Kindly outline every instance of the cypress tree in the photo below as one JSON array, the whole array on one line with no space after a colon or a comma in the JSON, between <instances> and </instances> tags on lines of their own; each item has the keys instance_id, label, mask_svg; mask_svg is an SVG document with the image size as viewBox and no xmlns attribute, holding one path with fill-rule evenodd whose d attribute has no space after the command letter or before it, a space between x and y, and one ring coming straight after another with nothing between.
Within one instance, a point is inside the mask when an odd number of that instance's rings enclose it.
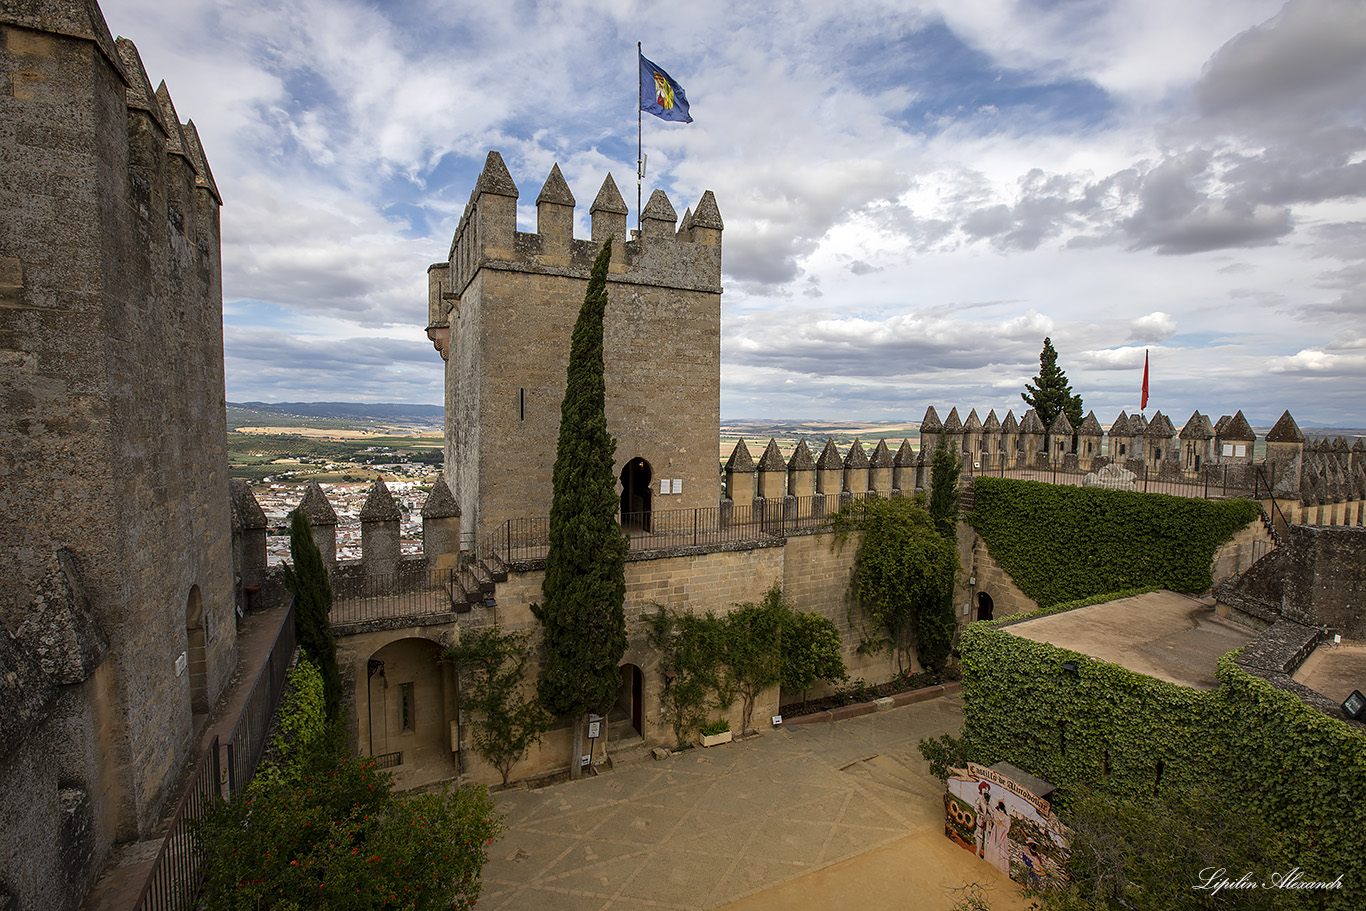
<instances>
[{"instance_id":1,"label":"cypress tree","mask_svg":"<svg viewBox=\"0 0 1366 911\"><path fill-rule=\"evenodd\" d=\"M1045 429L1049 429L1059 413L1065 412L1073 428L1079 428L1083 420L1083 404L1081 396L1073 394L1065 373L1057 365L1057 353L1051 343L1051 338L1046 337L1040 355L1040 371L1031 383L1026 383L1026 392L1021 393L1021 398L1035 410Z\"/></svg>"},{"instance_id":2,"label":"cypress tree","mask_svg":"<svg viewBox=\"0 0 1366 911\"><path fill-rule=\"evenodd\" d=\"M553 496L549 520L549 540L542 602L532 609L544 627L545 656L538 682L538 695L549 712L574 716L574 750L571 760L571 778L581 775L582 738L589 712L605 712L613 702L620 682L618 664L627 647L624 613L624 565L628 542L616 519L618 504L613 466L616 444L606 425L603 335L607 275L611 246L609 237L593 264L585 299L574 328L553 473Z\"/></svg>"},{"instance_id":3,"label":"cypress tree","mask_svg":"<svg viewBox=\"0 0 1366 911\"><path fill-rule=\"evenodd\" d=\"M929 511L934 520L936 527L945 537L956 540L956 525L958 512L959 494L958 488L961 471L961 462L957 453L949 449L945 439L942 435L938 441L932 461L931 488Z\"/></svg>"},{"instance_id":4,"label":"cypress tree","mask_svg":"<svg viewBox=\"0 0 1366 911\"><path fill-rule=\"evenodd\" d=\"M317 666L323 677L328 720L336 720L340 714L341 686L334 639L329 620L333 597L329 576L320 552L313 538L309 521L301 509L294 509L291 519L290 546L293 565L283 564L285 585L294 596L296 637L300 648Z\"/></svg>"}]
</instances>

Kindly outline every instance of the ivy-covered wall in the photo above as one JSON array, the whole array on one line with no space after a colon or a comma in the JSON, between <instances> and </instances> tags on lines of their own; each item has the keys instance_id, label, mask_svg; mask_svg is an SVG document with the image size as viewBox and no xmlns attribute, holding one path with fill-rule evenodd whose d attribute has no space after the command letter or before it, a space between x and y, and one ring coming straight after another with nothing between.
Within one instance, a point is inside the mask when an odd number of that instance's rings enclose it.
<instances>
[{"instance_id":1,"label":"ivy-covered wall","mask_svg":"<svg viewBox=\"0 0 1366 911\"><path fill-rule=\"evenodd\" d=\"M1167 683L1073 652L1012 635L996 623L970 623L961 640L966 749L974 761L988 765L1004 759L1065 789L1081 784L1136 797L1166 789L1199 789L1257 811L1288 838L1291 858L1305 871L1306 879L1330 880L1342 873L1344 886L1341 892L1284 893L1285 907L1316 907L1323 896L1329 908L1357 908L1366 890L1366 863L1361 856L1361 833L1366 831L1366 737L1237 666L1232 653L1219 660L1219 690L1202 691Z\"/></svg>"},{"instance_id":2,"label":"ivy-covered wall","mask_svg":"<svg viewBox=\"0 0 1366 911\"><path fill-rule=\"evenodd\" d=\"M1218 546L1260 515L1259 505L1249 500L1212 501L1136 492L1066 486L985 476L974 479L975 504L967 519L987 544L991 554L1025 594L1044 606L1128 588L1154 586L1190 593L1207 591L1212 585L1210 567Z\"/></svg>"}]
</instances>

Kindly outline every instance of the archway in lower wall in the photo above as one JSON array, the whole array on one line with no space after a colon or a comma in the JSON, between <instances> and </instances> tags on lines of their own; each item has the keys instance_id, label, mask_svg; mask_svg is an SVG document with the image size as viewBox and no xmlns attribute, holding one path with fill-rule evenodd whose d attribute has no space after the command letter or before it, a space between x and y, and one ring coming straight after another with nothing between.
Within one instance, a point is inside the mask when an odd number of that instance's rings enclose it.
<instances>
[{"instance_id":1,"label":"archway in lower wall","mask_svg":"<svg viewBox=\"0 0 1366 911\"><path fill-rule=\"evenodd\" d=\"M994 619L994 607L993 600L989 594L985 592L978 592L977 597L977 620L990 620Z\"/></svg>"},{"instance_id":2,"label":"archway in lower wall","mask_svg":"<svg viewBox=\"0 0 1366 911\"><path fill-rule=\"evenodd\" d=\"M453 744L459 743L455 726L458 702L454 675L449 666L440 662L442 647L430 639L411 637L390 642L373 653L366 663L366 681L357 687L359 750L377 759L380 766L394 770L398 787L409 787L421 782L442 780L457 774Z\"/></svg>"}]
</instances>

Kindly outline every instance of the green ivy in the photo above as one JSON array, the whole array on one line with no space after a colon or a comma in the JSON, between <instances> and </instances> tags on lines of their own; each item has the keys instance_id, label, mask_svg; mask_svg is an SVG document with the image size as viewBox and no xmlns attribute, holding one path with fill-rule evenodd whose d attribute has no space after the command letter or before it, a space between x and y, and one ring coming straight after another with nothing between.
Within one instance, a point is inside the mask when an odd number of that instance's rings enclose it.
<instances>
[{"instance_id":1,"label":"green ivy","mask_svg":"<svg viewBox=\"0 0 1366 911\"><path fill-rule=\"evenodd\" d=\"M529 658L529 633L506 633L489 626L469 632L459 644L445 651L443 658L465 675L462 681L463 707L478 716L472 736L474 751L500 771L503 787L507 786L512 768L526 756L532 746L540 742L552 719L536 699L528 697L523 688L525 668Z\"/></svg>"},{"instance_id":2,"label":"green ivy","mask_svg":"<svg viewBox=\"0 0 1366 911\"><path fill-rule=\"evenodd\" d=\"M1063 797L1083 786L1133 800L1210 790L1260 816L1285 838L1288 855L1312 879L1330 880L1342 873L1344 888L1341 892L1284 892L1285 908L1316 907L1321 897L1329 908L1353 908L1366 891L1366 865L1358 860L1360 833L1366 830L1366 737L1236 666L1233 652L1218 663L1219 690L1206 691L1175 685L1048 644L1017 637L993 623L971 623L961 638L964 712L963 749L974 761L988 765L1004 760L1055 783Z\"/></svg>"},{"instance_id":3,"label":"green ivy","mask_svg":"<svg viewBox=\"0 0 1366 911\"><path fill-rule=\"evenodd\" d=\"M968 518L995 559L1024 593L1044 606L1126 589L1157 587L1193 594L1212 587L1210 568L1217 547L1259 516L1259 505L1244 499L1216 501L1125 491L1058 485L989 477L978 477L974 483L975 505Z\"/></svg>"}]
</instances>

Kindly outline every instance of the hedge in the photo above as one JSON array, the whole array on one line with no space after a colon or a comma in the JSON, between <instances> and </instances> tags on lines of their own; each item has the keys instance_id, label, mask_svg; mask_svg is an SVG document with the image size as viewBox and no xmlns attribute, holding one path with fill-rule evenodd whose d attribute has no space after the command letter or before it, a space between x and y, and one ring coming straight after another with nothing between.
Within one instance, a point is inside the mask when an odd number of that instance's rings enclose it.
<instances>
[{"instance_id":1,"label":"hedge","mask_svg":"<svg viewBox=\"0 0 1366 911\"><path fill-rule=\"evenodd\" d=\"M1242 499L1215 501L1137 492L1057 485L986 476L974 480L975 505L967 518L986 543L991 555L1025 594L1044 606L1126 589L1156 587L1191 593L1207 591L1212 585L1210 569L1217 547L1261 514L1258 503Z\"/></svg>"}]
</instances>

